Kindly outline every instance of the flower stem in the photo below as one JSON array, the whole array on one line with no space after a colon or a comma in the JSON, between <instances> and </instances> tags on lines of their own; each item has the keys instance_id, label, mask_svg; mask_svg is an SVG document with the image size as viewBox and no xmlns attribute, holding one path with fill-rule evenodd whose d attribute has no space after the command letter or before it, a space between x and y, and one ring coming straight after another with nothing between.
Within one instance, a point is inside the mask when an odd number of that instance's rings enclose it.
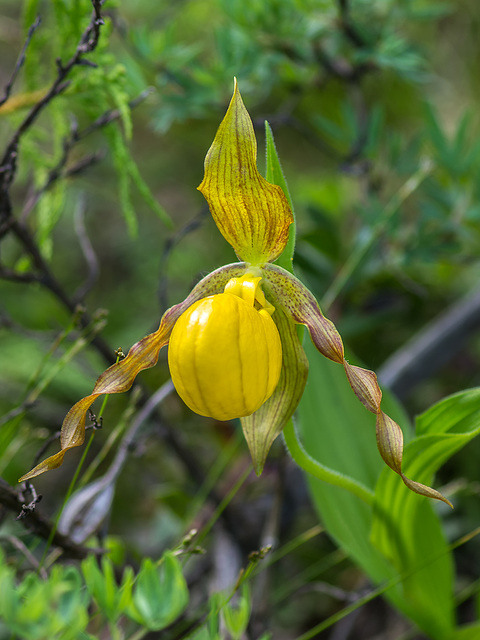
<instances>
[{"instance_id":1,"label":"flower stem","mask_svg":"<svg viewBox=\"0 0 480 640\"><path fill-rule=\"evenodd\" d=\"M239 490L253 469L252 464L249 464L244 470L234 485L220 503L217 507L209 520L200 533L196 540L197 544L200 544L210 531L217 520Z\"/></svg>"},{"instance_id":2,"label":"flower stem","mask_svg":"<svg viewBox=\"0 0 480 640\"><path fill-rule=\"evenodd\" d=\"M305 471L317 478L330 484L346 489L355 495L368 505L371 506L373 502L374 494L371 490L361 483L337 471L330 469L311 457L306 451L300 441L292 420L290 420L284 428L283 433L286 445L295 462Z\"/></svg>"}]
</instances>

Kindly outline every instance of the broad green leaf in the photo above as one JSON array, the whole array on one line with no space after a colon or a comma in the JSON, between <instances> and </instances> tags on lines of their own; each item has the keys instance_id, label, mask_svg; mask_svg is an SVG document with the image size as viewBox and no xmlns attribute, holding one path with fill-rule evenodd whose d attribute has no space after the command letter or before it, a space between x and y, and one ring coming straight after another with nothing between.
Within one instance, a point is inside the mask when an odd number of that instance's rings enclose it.
<instances>
[{"instance_id":1,"label":"broad green leaf","mask_svg":"<svg viewBox=\"0 0 480 640\"><path fill-rule=\"evenodd\" d=\"M159 568L150 558L144 560L133 591L133 602L127 613L137 622L152 630L159 630L169 625L181 614L187 605L189 596L188 590L181 566L177 558L172 554L168 552L163 555L163 561Z\"/></svg>"},{"instance_id":2,"label":"broad green leaf","mask_svg":"<svg viewBox=\"0 0 480 640\"><path fill-rule=\"evenodd\" d=\"M109 620L114 620L116 612L116 596L117 588L114 577L112 565L108 558L104 558L102 562L102 568L98 567L97 559L92 555L82 562L82 569L88 591L97 604L103 615Z\"/></svg>"},{"instance_id":3,"label":"broad green leaf","mask_svg":"<svg viewBox=\"0 0 480 640\"><path fill-rule=\"evenodd\" d=\"M431 563L423 570L405 581L405 598L414 602L417 618L423 611L423 616L430 619L437 615L438 625L442 625L435 637L448 637L441 634L441 629L451 629L453 616L451 597L453 571L450 555L446 553L446 544L438 520L432 512L432 506L425 501L411 500L410 492L398 483L395 477L384 472L380 477L376 492L376 506L372 532L372 542L401 569L422 565L443 553L442 557ZM425 482L430 482L436 470L480 432L480 389L473 389L450 396L433 406L417 419L417 437L404 448L404 465L408 473Z\"/></svg>"},{"instance_id":4,"label":"broad green leaf","mask_svg":"<svg viewBox=\"0 0 480 640\"><path fill-rule=\"evenodd\" d=\"M375 420L358 402L351 390L342 367L321 357L307 339L305 347L310 365L309 377L298 411L298 425L301 439L308 453L322 464L353 478L373 490L377 479L384 466L375 445ZM383 557L369 542L372 514L369 506L345 490L307 476L314 503L328 532L347 553L354 558L375 581L394 576L394 571Z\"/></svg>"},{"instance_id":5,"label":"broad green leaf","mask_svg":"<svg viewBox=\"0 0 480 640\"><path fill-rule=\"evenodd\" d=\"M299 409L299 426L301 438L308 453L324 465L353 478L373 490L379 477L393 481L409 497L414 507L409 517L400 521L396 503L387 500L381 507L396 527L390 527L389 535L398 538L393 552L385 555L385 547L379 548L371 543L370 538L373 516L371 507L343 489L322 482L312 477L308 479L314 503L328 532L336 541L370 577L376 584L400 575L405 578L386 592L386 596L404 613L434 638L445 638L452 628L450 559L437 518L429 501L411 492L403 483L400 477L384 466L375 446L375 425L371 415L358 405L340 367L320 357L307 341L306 350L310 364L309 378ZM399 407L389 395L384 392L383 405L408 434L408 422ZM428 532L428 539L423 538L418 554L401 554L399 550L421 530ZM442 556L432 570L432 564L420 571L424 563L427 544L429 555ZM415 467L407 466L407 474L421 481L428 479ZM409 593L421 594L416 602L409 597ZM439 582L433 588L432 581Z\"/></svg>"}]
</instances>

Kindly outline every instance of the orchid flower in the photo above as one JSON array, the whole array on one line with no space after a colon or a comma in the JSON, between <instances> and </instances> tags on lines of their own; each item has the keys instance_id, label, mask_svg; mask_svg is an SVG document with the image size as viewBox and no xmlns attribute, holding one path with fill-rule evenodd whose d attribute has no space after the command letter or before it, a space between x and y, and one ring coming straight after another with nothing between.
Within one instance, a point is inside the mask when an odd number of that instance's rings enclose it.
<instances>
[{"instance_id":1,"label":"orchid flower","mask_svg":"<svg viewBox=\"0 0 480 640\"><path fill-rule=\"evenodd\" d=\"M342 366L353 391L365 408L375 415L378 449L385 463L399 475L410 489L419 494L448 502L439 492L407 478L402 471L403 436L400 427L381 410L382 393L373 372L350 364L345 360L342 340L333 323L324 317L314 296L292 273L274 263L284 251L289 239L289 228L293 220L292 210L281 187L270 183L261 176L256 165L257 147L252 123L235 82L234 93L228 109L205 159L205 175L199 189L207 201L218 229L233 248L240 261L215 270L199 282L185 300L167 310L157 331L145 337L133 346L126 357L100 375L91 394L77 402L68 412L61 429L61 450L39 464L20 480L26 480L62 465L65 452L84 443L86 412L98 396L128 391L139 372L155 365L161 348L169 344L168 360L173 382L179 395L194 412L219 420L240 419L256 473L262 472L269 449L292 417L302 396L308 375L308 362L297 331L297 325L305 325L317 350L324 356Z\"/></svg>"}]
</instances>

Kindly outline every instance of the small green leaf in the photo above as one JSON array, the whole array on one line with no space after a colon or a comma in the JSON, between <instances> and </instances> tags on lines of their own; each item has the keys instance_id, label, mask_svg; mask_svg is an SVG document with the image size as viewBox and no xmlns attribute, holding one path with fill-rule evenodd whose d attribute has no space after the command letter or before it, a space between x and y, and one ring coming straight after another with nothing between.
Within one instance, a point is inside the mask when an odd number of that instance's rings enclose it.
<instances>
[{"instance_id":1,"label":"small green leaf","mask_svg":"<svg viewBox=\"0 0 480 640\"><path fill-rule=\"evenodd\" d=\"M120 604L122 597L115 579L113 567L112 563L107 556L102 559L101 570L94 556L89 556L82 564L82 569L88 591L97 604L101 612L110 622L115 622L122 610Z\"/></svg>"},{"instance_id":2,"label":"small green leaf","mask_svg":"<svg viewBox=\"0 0 480 640\"><path fill-rule=\"evenodd\" d=\"M147 184L142 177L134 160L130 158L128 168L131 179L137 188L144 201L168 228L173 228L173 223L170 217L166 211L156 200Z\"/></svg>"},{"instance_id":3,"label":"small green leaf","mask_svg":"<svg viewBox=\"0 0 480 640\"><path fill-rule=\"evenodd\" d=\"M189 597L188 590L179 561L172 553L168 552L163 555L163 561L159 568L150 558L144 560L133 591L133 599L132 606L127 610L127 614L138 623L152 630L159 630L166 627L180 615L187 605Z\"/></svg>"},{"instance_id":4,"label":"small green leaf","mask_svg":"<svg viewBox=\"0 0 480 640\"><path fill-rule=\"evenodd\" d=\"M225 625L233 640L240 640L246 630L250 617L251 608L250 597L248 590L247 583L243 584L242 594L235 603L228 602L222 610Z\"/></svg>"}]
</instances>

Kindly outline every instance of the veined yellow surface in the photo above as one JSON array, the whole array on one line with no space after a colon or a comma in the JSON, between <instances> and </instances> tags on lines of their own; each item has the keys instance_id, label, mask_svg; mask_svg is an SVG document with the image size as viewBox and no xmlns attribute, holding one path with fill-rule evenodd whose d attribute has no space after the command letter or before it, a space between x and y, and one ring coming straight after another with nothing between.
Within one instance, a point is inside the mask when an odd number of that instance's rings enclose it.
<instances>
[{"instance_id":1,"label":"veined yellow surface","mask_svg":"<svg viewBox=\"0 0 480 640\"><path fill-rule=\"evenodd\" d=\"M278 382L282 363L282 349L277 327L266 309L258 309L237 295L230 293L223 293L204 298L187 309L177 321L170 337L168 358L171 376L178 393L190 409L201 415L221 420L227 420L247 416L255 412L272 394Z\"/></svg>"}]
</instances>

